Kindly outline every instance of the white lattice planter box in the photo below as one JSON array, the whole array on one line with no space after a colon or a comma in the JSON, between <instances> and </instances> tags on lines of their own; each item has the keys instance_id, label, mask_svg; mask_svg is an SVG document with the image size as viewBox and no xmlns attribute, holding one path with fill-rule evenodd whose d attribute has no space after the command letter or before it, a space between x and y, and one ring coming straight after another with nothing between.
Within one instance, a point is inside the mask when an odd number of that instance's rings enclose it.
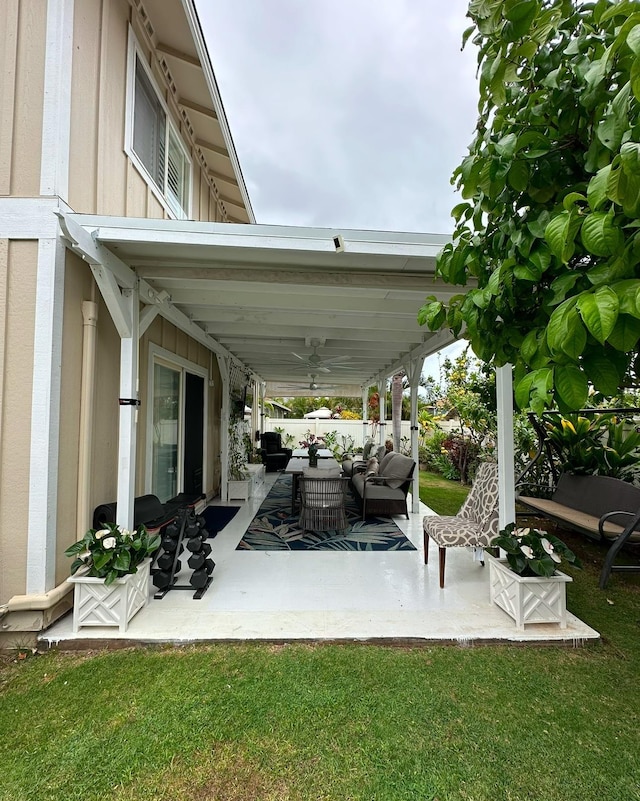
<instances>
[{"instance_id":1,"label":"white lattice planter box","mask_svg":"<svg viewBox=\"0 0 640 801\"><path fill-rule=\"evenodd\" d=\"M507 561L494 558L489 553L484 554L489 563L490 591L491 600L512 617L519 629L523 630L526 623L558 623L562 629L567 627L566 594L566 584L572 581L571 577L559 571L550 577L524 577L512 572Z\"/></svg>"},{"instance_id":2,"label":"white lattice planter box","mask_svg":"<svg viewBox=\"0 0 640 801\"><path fill-rule=\"evenodd\" d=\"M74 584L73 630L76 633L81 626L118 626L121 632L125 632L129 622L138 611L148 603L151 559L147 558L141 562L136 573L123 576L107 587L104 579L83 575L82 569L67 580Z\"/></svg>"},{"instance_id":3,"label":"white lattice planter box","mask_svg":"<svg viewBox=\"0 0 640 801\"><path fill-rule=\"evenodd\" d=\"M251 483L250 479L244 479L242 480L228 480L227 499L228 501L235 500L248 500L249 498Z\"/></svg>"}]
</instances>

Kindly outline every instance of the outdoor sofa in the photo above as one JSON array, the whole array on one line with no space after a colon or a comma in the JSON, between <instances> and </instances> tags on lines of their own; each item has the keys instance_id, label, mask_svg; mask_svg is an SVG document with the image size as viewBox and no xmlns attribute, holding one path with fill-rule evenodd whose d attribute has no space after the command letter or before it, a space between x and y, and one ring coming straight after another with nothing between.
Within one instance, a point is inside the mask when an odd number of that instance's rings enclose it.
<instances>
[{"instance_id":1,"label":"outdoor sofa","mask_svg":"<svg viewBox=\"0 0 640 801\"><path fill-rule=\"evenodd\" d=\"M396 452L392 451L385 455L380 463L377 471L362 469L352 476L352 487L354 495L361 505L363 521L369 515L390 516L400 514L405 514L408 520L407 495L416 465L412 459Z\"/></svg>"}]
</instances>

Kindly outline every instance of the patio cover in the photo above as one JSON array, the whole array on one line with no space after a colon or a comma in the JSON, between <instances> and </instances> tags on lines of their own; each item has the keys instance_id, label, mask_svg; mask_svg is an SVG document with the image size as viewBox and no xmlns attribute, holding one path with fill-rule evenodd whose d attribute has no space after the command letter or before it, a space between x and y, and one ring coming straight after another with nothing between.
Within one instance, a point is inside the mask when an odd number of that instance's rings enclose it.
<instances>
[{"instance_id":1,"label":"patio cover","mask_svg":"<svg viewBox=\"0 0 640 801\"><path fill-rule=\"evenodd\" d=\"M308 395L313 372L291 353L311 355L311 341L322 343L317 350L321 358L348 357L339 369L314 374L320 395L360 395L362 388L374 385L403 368L408 360L427 357L453 340L448 332L433 334L417 324L416 314L429 293L446 300L458 290L435 279L435 256L449 239L443 235L145 219L68 214L63 221L68 236L86 260L107 266L121 287L131 286L131 276L140 278L139 299L216 352L225 355L249 370L260 381L267 382L266 393L270 396Z\"/></svg>"},{"instance_id":2,"label":"patio cover","mask_svg":"<svg viewBox=\"0 0 640 801\"><path fill-rule=\"evenodd\" d=\"M450 331L432 333L417 324L417 311L429 294L445 301L460 290L435 278L435 257L449 238L438 234L408 233L127 218L66 213L59 220L67 244L89 264L121 337L121 398L135 398L138 374L137 340L159 313L215 353L227 386L231 369L241 369L271 396L310 395L309 384L318 383L318 395L365 395L369 386L376 386L382 395L388 377L405 370L412 386L412 451L417 459L417 386L424 358L452 342ZM125 525L133 513L135 449L135 419L130 406L120 406L118 505ZM513 503L513 477L506 466L513 463L510 371L502 367L498 375L499 440L508 450L501 458L501 497L506 498L501 520L510 520ZM307 366L292 354L311 356L316 343L320 358L347 357L326 373ZM225 488L226 460L223 442L223 492ZM417 505L418 476L416 471L413 502Z\"/></svg>"}]
</instances>

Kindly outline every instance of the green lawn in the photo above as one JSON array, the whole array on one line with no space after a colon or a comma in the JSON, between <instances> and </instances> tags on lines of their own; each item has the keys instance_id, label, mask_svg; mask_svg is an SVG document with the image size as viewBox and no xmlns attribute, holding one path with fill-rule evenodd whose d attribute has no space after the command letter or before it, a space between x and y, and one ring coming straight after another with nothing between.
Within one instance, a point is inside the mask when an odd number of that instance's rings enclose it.
<instances>
[{"instance_id":1,"label":"green lawn","mask_svg":"<svg viewBox=\"0 0 640 801\"><path fill-rule=\"evenodd\" d=\"M470 486L465 486L459 483L445 479L439 474L420 470L420 500L440 515L456 515L470 490Z\"/></svg>"},{"instance_id":2,"label":"green lawn","mask_svg":"<svg viewBox=\"0 0 640 801\"><path fill-rule=\"evenodd\" d=\"M569 587L569 608L604 634L604 642L583 648L486 646L386 647L362 644L328 645L223 644L180 648L149 648L80 654L53 652L21 661L7 660L0 668L0 801L92 800L215 801L315 799L518 801L628 801L640 798L640 714L638 708L640 665L640 581L638 576L614 576L606 593L596 589L601 549L567 535L568 545L580 551L586 567Z\"/></svg>"}]
</instances>

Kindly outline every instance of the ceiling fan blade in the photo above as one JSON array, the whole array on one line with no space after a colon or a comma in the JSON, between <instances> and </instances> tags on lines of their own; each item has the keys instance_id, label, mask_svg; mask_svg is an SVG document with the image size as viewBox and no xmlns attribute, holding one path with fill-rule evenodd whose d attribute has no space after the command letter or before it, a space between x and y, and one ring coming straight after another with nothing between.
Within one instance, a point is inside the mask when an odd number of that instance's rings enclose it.
<instances>
[{"instance_id":1,"label":"ceiling fan blade","mask_svg":"<svg viewBox=\"0 0 640 801\"><path fill-rule=\"evenodd\" d=\"M308 357L304 356L302 356L294 352L291 352L292 355L301 361L307 363L308 359Z\"/></svg>"},{"instance_id":2,"label":"ceiling fan blade","mask_svg":"<svg viewBox=\"0 0 640 801\"><path fill-rule=\"evenodd\" d=\"M322 364L331 365L338 364L346 362L351 361L352 357L349 355L343 355L345 356L331 357L322 360Z\"/></svg>"}]
</instances>

